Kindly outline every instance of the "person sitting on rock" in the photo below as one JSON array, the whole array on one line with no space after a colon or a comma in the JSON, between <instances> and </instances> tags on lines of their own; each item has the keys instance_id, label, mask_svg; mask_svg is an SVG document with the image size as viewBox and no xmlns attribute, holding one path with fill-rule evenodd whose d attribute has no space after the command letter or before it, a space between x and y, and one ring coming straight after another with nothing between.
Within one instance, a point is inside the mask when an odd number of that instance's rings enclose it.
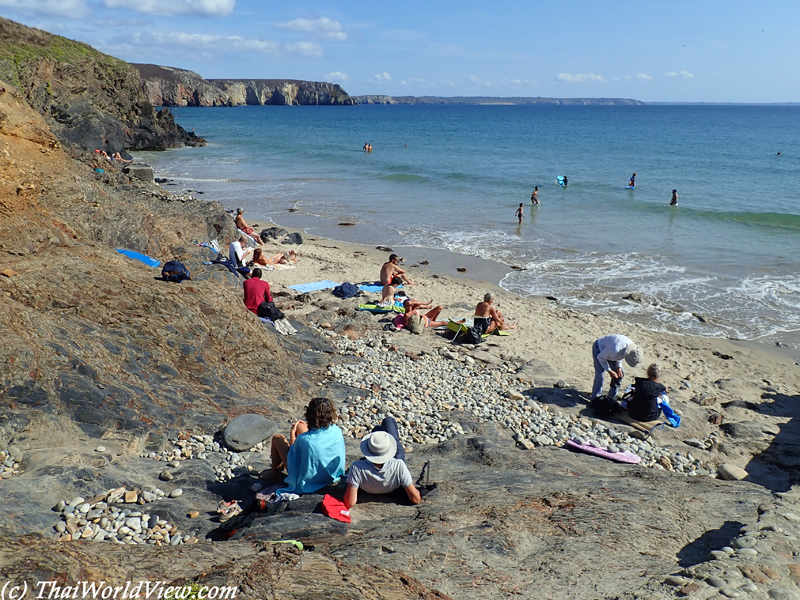
<instances>
[{"instance_id":1,"label":"person sitting on rock","mask_svg":"<svg viewBox=\"0 0 800 600\"><path fill-rule=\"evenodd\" d=\"M388 261L382 265L380 273L380 283L385 286L395 277L400 277L403 283L414 285L414 282L409 279L405 270L398 266L400 259L396 254L391 254Z\"/></svg>"},{"instance_id":2,"label":"person sitting on rock","mask_svg":"<svg viewBox=\"0 0 800 600\"><path fill-rule=\"evenodd\" d=\"M305 411L305 420L297 420L291 427L289 439L279 433L273 436L271 446L271 469L263 475L273 479L279 479L285 467L287 475L283 487L275 493L291 493L298 494L311 493L335 482L345 474L345 448L342 430L334 423L337 418L336 407L330 399L318 397L311 400Z\"/></svg>"},{"instance_id":3,"label":"person sitting on rock","mask_svg":"<svg viewBox=\"0 0 800 600\"><path fill-rule=\"evenodd\" d=\"M405 462L405 452L400 440L395 419L389 416L383 419L382 423L374 428L372 432L361 439L361 448L364 458L354 462L349 469L347 480L347 489L344 496L344 504L349 510L357 503L359 488L370 494L385 494L390 493L402 487L405 491L410 502L415 505L421 503L421 496L413 481Z\"/></svg>"},{"instance_id":4,"label":"person sitting on rock","mask_svg":"<svg viewBox=\"0 0 800 600\"><path fill-rule=\"evenodd\" d=\"M239 239L230 244L229 251L229 258L239 272L245 274L249 275L249 271L245 267L247 261L253 250L247 247L248 238L242 235ZM244 269L244 273L241 269Z\"/></svg>"},{"instance_id":5,"label":"person sitting on rock","mask_svg":"<svg viewBox=\"0 0 800 600\"><path fill-rule=\"evenodd\" d=\"M474 324L473 328L480 334L490 334L496 329L502 330L515 329L517 326L516 321L510 324L506 324L503 314L493 306L496 297L493 292L487 292L484 296L484 300L476 305L475 313L473 318Z\"/></svg>"},{"instance_id":6,"label":"person sitting on rock","mask_svg":"<svg viewBox=\"0 0 800 600\"><path fill-rule=\"evenodd\" d=\"M635 377L630 398L627 402L629 416L635 420L647 422L654 421L659 418L662 412L662 403L669 403L666 387L659 382L663 370L659 363L652 363L647 370L647 378Z\"/></svg>"},{"instance_id":7,"label":"person sitting on rock","mask_svg":"<svg viewBox=\"0 0 800 600\"><path fill-rule=\"evenodd\" d=\"M127 160L122 157L120 153L121 152L116 152L113 156L113 161L118 162L127 163L125 164L131 163L134 161L132 160Z\"/></svg>"},{"instance_id":8,"label":"person sitting on rock","mask_svg":"<svg viewBox=\"0 0 800 600\"><path fill-rule=\"evenodd\" d=\"M256 267L252 272L251 277L244 280L243 285L244 303L247 309L258 315L258 308L262 302L273 302L270 292L270 286L268 282L262 280L262 270Z\"/></svg>"}]
</instances>

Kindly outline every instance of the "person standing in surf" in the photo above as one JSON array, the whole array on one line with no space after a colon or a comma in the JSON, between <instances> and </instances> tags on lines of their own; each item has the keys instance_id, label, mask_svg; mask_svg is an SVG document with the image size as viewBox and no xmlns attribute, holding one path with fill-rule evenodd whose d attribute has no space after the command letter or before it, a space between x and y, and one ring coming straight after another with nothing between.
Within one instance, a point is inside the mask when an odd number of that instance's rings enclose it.
<instances>
[{"instance_id":1,"label":"person standing in surf","mask_svg":"<svg viewBox=\"0 0 800 600\"><path fill-rule=\"evenodd\" d=\"M524 212L523 203L520 203L518 208L515 214L518 218L518 223L521 224L524 217Z\"/></svg>"},{"instance_id":2,"label":"person standing in surf","mask_svg":"<svg viewBox=\"0 0 800 600\"><path fill-rule=\"evenodd\" d=\"M531 201L532 205L537 205L539 204L538 195L539 188L540 187L536 186L533 191L531 195Z\"/></svg>"},{"instance_id":3,"label":"person standing in surf","mask_svg":"<svg viewBox=\"0 0 800 600\"><path fill-rule=\"evenodd\" d=\"M635 188L635 185L636 173L633 173L633 174L630 179L629 183L629 187L631 188Z\"/></svg>"},{"instance_id":4,"label":"person standing in surf","mask_svg":"<svg viewBox=\"0 0 800 600\"><path fill-rule=\"evenodd\" d=\"M678 204L678 194L676 189L672 189L672 197L670 202L670 206L677 206Z\"/></svg>"}]
</instances>

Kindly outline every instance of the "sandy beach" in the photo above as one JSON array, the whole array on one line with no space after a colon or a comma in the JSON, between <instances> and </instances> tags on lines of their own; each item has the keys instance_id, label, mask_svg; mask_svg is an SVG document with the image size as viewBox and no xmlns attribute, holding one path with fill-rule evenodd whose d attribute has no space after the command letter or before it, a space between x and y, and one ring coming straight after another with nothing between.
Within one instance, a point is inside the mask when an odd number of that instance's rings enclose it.
<instances>
[{"instance_id":1,"label":"sandy beach","mask_svg":"<svg viewBox=\"0 0 800 600\"><path fill-rule=\"evenodd\" d=\"M648 364L659 361L666 371L662 379L668 390L672 406L684 418L679 428L658 431L658 441L663 446L686 450L685 439L706 439L720 426L709 422L709 418L722 413L722 423L751 422L778 429L795 415L790 399L800 383L800 371L789 349L746 342L654 332L645 328L561 307L558 302L544 298L522 299L501 289L497 283L506 271L501 265L444 251L401 247L391 249L406 259L404 267L416 285L404 287L409 296L443 305L442 317L457 319L473 316L474 307L487 290L497 293L499 308L509 321L516 321L519 327L507 337L493 337L478 347L508 362L539 364L536 388L552 387L557 381L578 392L583 401L558 407L570 415L592 415L587 403L593 377L591 346L598 337L617 332L632 338L644 351L644 362L636 368L627 368L623 389L637 376L645 377ZM288 286L322 280L357 283L376 280L389 251L304 235L305 243L296 248L300 261L295 268L264 272L288 318L298 318L318 308L312 303L296 302L297 293ZM781 487L788 484L789 475L781 469L752 459L759 447L743 443L723 444L709 451L692 450L703 459L717 464L730 463L746 469L752 476ZM402 331L395 333L382 332L385 315L368 315L373 328L403 349L436 348L450 345L449 339L427 329L421 337ZM377 294L341 301L325 290L309 294L317 302L354 309L359 303L376 300ZM770 403L770 411L754 413L745 404ZM284 251L289 247L270 241L267 253Z\"/></svg>"}]
</instances>

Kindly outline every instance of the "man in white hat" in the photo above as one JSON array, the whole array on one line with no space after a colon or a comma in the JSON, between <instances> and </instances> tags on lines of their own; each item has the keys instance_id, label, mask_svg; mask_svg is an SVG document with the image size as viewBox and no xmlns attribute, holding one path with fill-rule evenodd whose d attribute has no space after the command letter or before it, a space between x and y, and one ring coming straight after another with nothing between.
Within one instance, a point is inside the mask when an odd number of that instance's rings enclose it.
<instances>
[{"instance_id":1,"label":"man in white hat","mask_svg":"<svg viewBox=\"0 0 800 600\"><path fill-rule=\"evenodd\" d=\"M608 397L615 399L624 373L622 362L623 358L629 366L634 367L642 362L642 352L630 338L619 334L612 334L598 339L592 346L592 350L595 375L593 387L590 400L599 397L605 384L605 375L610 374L611 380Z\"/></svg>"},{"instance_id":2,"label":"man in white hat","mask_svg":"<svg viewBox=\"0 0 800 600\"><path fill-rule=\"evenodd\" d=\"M411 503L418 505L421 501L421 494L414 484L410 473L404 461L405 452L400 442L395 419L387 416L371 433L362 438L361 448L364 458L356 461L351 465L347 480L347 490L344 497L344 504L350 510L357 502L359 488L370 494L383 494L390 493L401 487L405 490Z\"/></svg>"}]
</instances>

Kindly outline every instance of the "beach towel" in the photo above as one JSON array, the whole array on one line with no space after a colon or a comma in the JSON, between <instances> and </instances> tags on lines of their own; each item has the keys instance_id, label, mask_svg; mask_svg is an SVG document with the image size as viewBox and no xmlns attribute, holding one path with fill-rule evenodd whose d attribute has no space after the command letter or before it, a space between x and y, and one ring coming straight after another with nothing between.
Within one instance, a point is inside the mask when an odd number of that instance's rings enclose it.
<instances>
[{"instance_id":1,"label":"beach towel","mask_svg":"<svg viewBox=\"0 0 800 600\"><path fill-rule=\"evenodd\" d=\"M357 310L362 311L367 311L373 313L384 313L393 312L403 314L405 310L401 303L396 302L392 305L386 306L379 306L378 304L372 303L362 304L358 305Z\"/></svg>"},{"instance_id":2,"label":"beach towel","mask_svg":"<svg viewBox=\"0 0 800 600\"><path fill-rule=\"evenodd\" d=\"M383 289L384 286L378 283L379 284L359 284L358 289L364 292L375 293L380 293ZM395 287L395 289L400 289L403 287L402 284Z\"/></svg>"},{"instance_id":3,"label":"beach towel","mask_svg":"<svg viewBox=\"0 0 800 600\"><path fill-rule=\"evenodd\" d=\"M599 448L589 445L583 445L568 439L566 443L566 447L575 450L591 454L614 461L632 464L637 464L642 460L639 456L633 453L627 451L623 452L611 452L604 448Z\"/></svg>"},{"instance_id":4,"label":"beach towel","mask_svg":"<svg viewBox=\"0 0 800 600\"><path fill-rule=\"evenodd\" d=\"M321 502L323 514L333 519L343 522L350 523L351 519L350 512L342 501L337 499L327 493Z\"/></svg>"},{"instance_id":5,"label":"beach towel","mask_svg":"<svg viewBox=\"0 0 800 600\"><path fill-rule=\"evenodd\" d=\"M145 255L135 251L124 249L117 249L116 251L124 255L129 258L134 259L141 262L146 265L154 268L160 266L160 261L151 257Z\"/></svg>"},{"instance_id":6,"label":"beach towel","mask_svg":"<svg viewBox=\"0 0 800 600\"><path fill-rule=\"evenodd\" d=\"M288 287L293 290L304 293L334 288L340 284L329 280L324 280L320 281L293 285Z\"/></svg>"}]
</instances>

